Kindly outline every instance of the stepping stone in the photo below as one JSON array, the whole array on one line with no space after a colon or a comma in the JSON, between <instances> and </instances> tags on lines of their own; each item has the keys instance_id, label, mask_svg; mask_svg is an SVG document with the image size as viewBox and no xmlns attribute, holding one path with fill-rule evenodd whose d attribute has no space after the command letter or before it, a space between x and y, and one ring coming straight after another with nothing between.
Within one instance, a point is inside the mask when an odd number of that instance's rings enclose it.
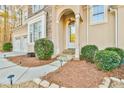
<instances>
[{"instance_id":1,"label":"stepping stone","mask_svg":"<svg viewBox=\"0 0 124 93\"><path fill-rule=\"evenodd\" d=\"M117 82L121 82L121 80L117 78L113 77L110 77L110 79Z\"/></svg>"},{"instance_id":2,"label":"stepping stone","mask_svg":"<svg viewBox=\"0 0 124 93\"><path fill-rule=\"evenodd\" d=\"M121 82L124 83L124 79L121 79Z\"/></svg>"},{"instance_id":3,"label":"stepping stone","mask_svg":"<svg viewBox=\"0 0 124 93\"><path fill-rule=\"evenodd\" d=\"M99 85L99 88L109 88L107 86L103 85Z\"/></svg>"},{"instance_id":4,"label":"stepping stone","mask_svg":"<svg viewBox=\"0 0 124 93\"><path fill-rule=\"evenodd\" d=\"M37 79L33 79L33 83L34 81L38 86L42 80L39 78L35 78Z\"/></svg>"},{"instance_id":5,"label":"stepping stone","mask_svg":"<svg viewBox=\"0 0 124 93\"><path fill-rule=\"evenodd\" d=\"M58 85L54 83L53 83L48 87L51 88L59 88L59 85Z\"/></svg>"},{"instance_id":6,"label":"stepping stone","mask_svg":"<svg viewBox=\"0 0 124 93\"><path fill-rule=\"evenodd\" d=\"M111 82L110 78L109 77L105 77L104 80L104 82L103 82L106 87L110 87L109 86Z\"/></svg>"},{"instance_id":7,"label":"stepping stone","mask_svg":"<svg viewBox=\"0 0 124 93\"><path fill-rule=\"evenodd\" d=\"M60 87L63 88L67 88L65 87Z\"/></svg>"},{"instance_id":8,"label":"stepping stone","mask_svg":"<svg viewBox=\"0 0 124 93\"><path fill-rule=\"evenodd\" d=\"M45 88L48 88L50 84L48 81L44 80L39 84Z\"/></svg>"}]
</instances>

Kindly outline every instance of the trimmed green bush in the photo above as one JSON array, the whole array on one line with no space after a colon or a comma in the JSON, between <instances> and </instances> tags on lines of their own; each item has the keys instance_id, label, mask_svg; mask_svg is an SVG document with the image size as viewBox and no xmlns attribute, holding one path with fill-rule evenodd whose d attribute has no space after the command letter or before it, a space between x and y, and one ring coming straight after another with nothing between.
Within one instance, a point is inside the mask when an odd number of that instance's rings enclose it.
<instances>
[{"instance_id":1,"label":"trimmed green bush","mask_svg":"<svg viewBox=\"0 0 124 93\"><path fill-rule=\"evenodd\" d=\"M8 42L9 43L4 43L3 46L3 51L7 51L5 52L10 51L12 50L12 43Z\"/></svg>"},{"instance_id":2,"label":"trimmed green bush","mask_svg":"<svg viewBox=\"0 0 124 93\"><path fill-rule=\"evenodd\" d=\"M46 60L50 59L52 55L54 52L54 46L52 42L52 41L49 40L45 38L37 40L36 41L34 47L36 55L38 58L38 59L42 60Z\"/></svg>"},{"instance_id":3,"label":"trimmed green bush","mask_svg":"<svg viewBox=\"0 0 124 93\"><path fill-rule=\"evenodd\" d=\"M113 47L109 47L109 48L104 49L106 50L113 51L117 53L121 58L121 64L124 60L124 50L122 49Z\"/></svg>"},{"instance_id":4,"label":"trimmed green bush","mask_svg":"<svg viewBox=\"0 0 124 93\"><path fill-rule=\"evenodd\" d=\"M116 52L105 50L100 50L102 51L98 51L95 56L94 60L96 65L97 65L98 69L100 69L104 71L111 71L116 68L120 65L121 58L120 57Z\"/></svg>"},{"instance_id":5,"label":"trimmed green bush","mask_svg":"<svg viewBox=\"0 0 124 93\"><path fill-rule=\"evenodd\" d=\"M98 51L98 47L94 45L87 45L83 47L82 47L81 51L81 55L80 58L87 61L94 63L94 61L93 61L95 53Z\"/></svg>"}]
</instances>

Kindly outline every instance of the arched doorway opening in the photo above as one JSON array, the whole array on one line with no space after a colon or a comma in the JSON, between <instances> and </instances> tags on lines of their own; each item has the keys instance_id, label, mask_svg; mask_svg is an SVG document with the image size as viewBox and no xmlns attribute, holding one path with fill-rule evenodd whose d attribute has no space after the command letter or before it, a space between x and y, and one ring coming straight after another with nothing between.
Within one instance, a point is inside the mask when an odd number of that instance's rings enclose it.
<instances>
[{"instance_id":1,"label":"arched doorway opening","mask_svg":"<svg viewBox=\"0 0 124 93\"><path fill-rule=\"evenodd\" d=\"M59 45L59 49L60 53L64 51L65 49L68 50L66 49L71 49L75 50L76 34L75 36L76 32L75 19L75 13L70 9L66 9L68 10L64 10L63 13L60 18L59 23L59 31L58 29L59 33L58 31L59 35L58 37L59 39L59 43L58 41Z\"/></svg>"}]
</instances>

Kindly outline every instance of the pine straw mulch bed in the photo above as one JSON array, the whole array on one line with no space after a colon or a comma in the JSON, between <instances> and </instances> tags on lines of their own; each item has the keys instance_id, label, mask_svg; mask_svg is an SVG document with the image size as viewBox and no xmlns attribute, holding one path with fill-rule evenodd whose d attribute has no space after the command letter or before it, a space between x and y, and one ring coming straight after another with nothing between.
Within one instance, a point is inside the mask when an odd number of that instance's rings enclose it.
<instances>
[{"instance_id":1,"label":"pine straw mulch bed","mask_svg":"<svg viewBox=\"0 0 124 93\"><path fill-rule=\"evenodd\" d=\"M113 76L119 78L124 78L124 65L123 65L119 68L114 70L111 72L104 72L97 69L95 64L92 64L88 62L84 61L73 61L69 62L62 67L57 70L54 72L52 72L43 77L43 79L50 81L48 82L53 82L57 84L65 87L74 88L94 88L98 87L98 86L102 81L104 77L109 76Z\"/></svg>"},{"instance_id":2,"label":"pine straw mulch bed","mask_svg":"<svg viewBox=\"0 0 124 93\"><path fill-rule=\"evenodd\" d=\"M28 57L25 55L26 56L21 56L11 57L7 59L10 61L11 61L16 64L26 67L33 67L45 65L50 63L54 62L54 61L56 58L51 59L47 60L40 60L35 57Z\"/></svg>"}]
</instances>

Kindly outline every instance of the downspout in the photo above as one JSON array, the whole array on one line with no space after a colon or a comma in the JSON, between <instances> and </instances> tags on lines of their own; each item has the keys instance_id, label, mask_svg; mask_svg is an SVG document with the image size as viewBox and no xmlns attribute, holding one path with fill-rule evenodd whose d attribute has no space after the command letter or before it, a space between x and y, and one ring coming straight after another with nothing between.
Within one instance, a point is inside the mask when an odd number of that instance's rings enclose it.
<instances>
[{"instance_id":1,"label":"downspout","mask_svg":"<svg viewBox=\"0 0 124 93\"><path fill-rule=\"evenodd\" d=\"M118 47L118 11L119 10L115 9L110 8L110 12L114 12L115 14L115 46Z\"/></svg>"},{"instance_id":2,"label":"downspout","mask_svg":"<svg viewBox=\"0 0 124 93\"><path fill-rule=\"evenodd\" d=\"M89 11L88 7L89 8L87 4L87 22L86 33L86 42L88 45L88 33L89 35L88 31L89 19L89 14L88 13L89 13L88 9Z\"/></svg>"}]
</instances>

